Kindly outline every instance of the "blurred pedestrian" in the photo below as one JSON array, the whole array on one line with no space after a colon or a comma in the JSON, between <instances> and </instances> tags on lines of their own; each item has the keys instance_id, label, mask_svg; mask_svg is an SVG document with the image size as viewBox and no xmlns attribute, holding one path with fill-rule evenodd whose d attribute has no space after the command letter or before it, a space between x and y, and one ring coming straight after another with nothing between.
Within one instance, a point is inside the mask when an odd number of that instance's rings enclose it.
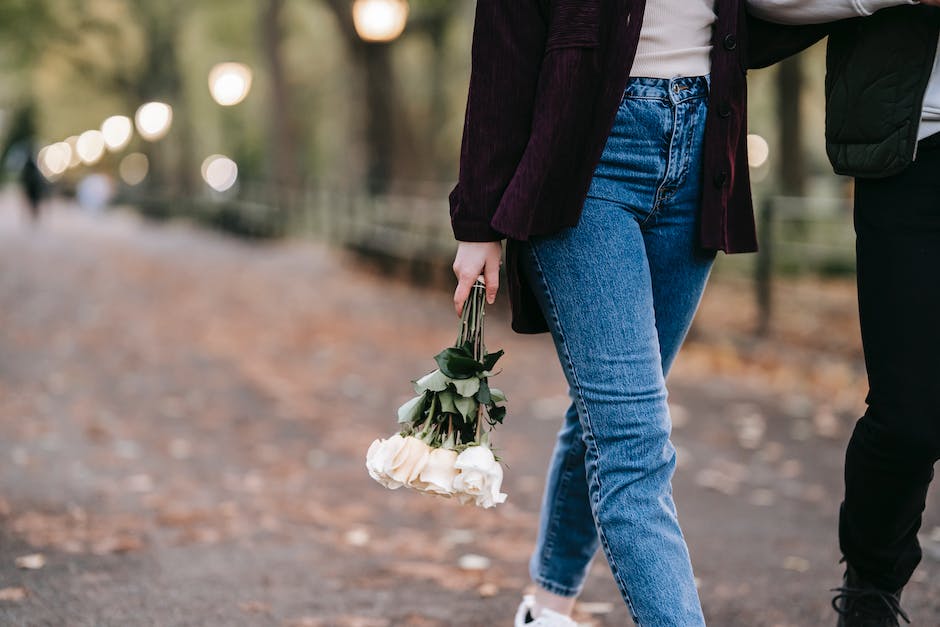
<instances>
[{"instance_id":1,"label":"blurred pedestrian","mask_svg":"<svg viewBox=\"0 0 940 627\"><path fill-rule=\"evenodd\" d=\"M90 214L101 214L110 202L114 194L114 184L110 177L102 173L93 173L83 177L76 186L76 198L80 207Z\"/></svg>"},{"instance_id":2,"label":"blurred pedestrian","mask_svg":"<svg viewBox=\"0 0 940 627\"><path fill-rule=\"evenodd\" d=\"M833 22L828 28L827 125L827 149L836 173L856 176L855 213L860 321L870 389L867 412L857 423L847 449L845 465L845 495L840 510L839 541L847 565L844 582L833 601L840 627L890 627L907 618L900 605L901 593L922 557L917 537L935 464L940 457L940 298L940 104L940 0L921 0L922 7L912 0L749 0L753 12L762 18L790 24Z\"/></svg>"},{"instance_id":3,"label":"blurred pedestrian","mask_svg":"<svg viewBox=\"0 0 940 627\"><path fill-rule=\"evenodd\" d=\"M27 209L32 223L37 224L40 217L41 202L44 189L44 178L38 166L31 150L28 150L20 172L20 180L27 202Z\"/></svg>"},{"instance_id":4,"label":"blurred pedestrian","mask_svg":"<svg viewBox=\"0 0 940 627\"><path fill-rule=\"evenodd\" d=\"M529 567L537 593L522 600L514 624L543 627L575 625L570 614L598 548L604 551L620 591L638 625L689 627L705 625L689 555L677 518L670 485L676 463L664 380L690 326L717 250L746 253L756 248L746 151L745 18L742 0L634 0L478 0L472 54L472 68L457 187L451 195L451 221L459 247L453 267L459 280L454 299L458 314L476 278L483 274L491 303L497 294L502 240L506 238L506 266L513 329L523 334L550 331L568 381L571 399L549 468L538 537Z\"/></svg>"}]
</instances>

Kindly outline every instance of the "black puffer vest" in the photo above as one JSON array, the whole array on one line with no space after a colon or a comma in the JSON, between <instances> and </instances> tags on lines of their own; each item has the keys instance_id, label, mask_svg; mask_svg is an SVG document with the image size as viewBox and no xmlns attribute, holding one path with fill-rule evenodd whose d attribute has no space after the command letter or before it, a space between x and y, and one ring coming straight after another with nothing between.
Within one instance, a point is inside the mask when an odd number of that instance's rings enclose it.
<instances>
[{"instance_id":1,"label":"black puffer vest","mask_svg":"<svg viewBox=\"0 0 940 627\"><path fill-rule=\"evenodd\" d=\"M903 6L879 11L871 17L848 20L833 26L828 45L826 89L827 100L826 121L827 151L836 173L865 178L887 177L901 171L914 160L924 96L932 70L940 36L940 9L923 6Z\"/></svg>"}]
</instances>

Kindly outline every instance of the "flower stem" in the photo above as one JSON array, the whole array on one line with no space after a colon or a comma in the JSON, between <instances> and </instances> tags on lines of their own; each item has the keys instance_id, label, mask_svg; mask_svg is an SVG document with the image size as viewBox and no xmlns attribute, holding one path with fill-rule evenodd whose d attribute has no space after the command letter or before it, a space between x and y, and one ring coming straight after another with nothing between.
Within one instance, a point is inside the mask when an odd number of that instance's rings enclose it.
<instances>
[{"instance_id":1,"label":"flower stem","mask_svg":"<svg viewBox=\"0 0 940 627\"><path fill-rule=\"evenodd\" d=\"M466 343L470 343L473 356L478 360L482 359L484 353L483 334L483 325L485 298L485 284L478 280L471 289L470 295L465 303L461 321L460 331L457 342L457 346L462 346Z\"/></svg>"}]
</instances>

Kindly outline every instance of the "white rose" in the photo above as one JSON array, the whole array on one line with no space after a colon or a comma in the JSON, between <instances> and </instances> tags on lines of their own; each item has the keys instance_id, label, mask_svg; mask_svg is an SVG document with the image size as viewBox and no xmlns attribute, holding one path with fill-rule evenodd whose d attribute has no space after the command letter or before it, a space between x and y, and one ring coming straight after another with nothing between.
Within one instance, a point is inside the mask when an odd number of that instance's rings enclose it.
<instances>
[{"instance_id":1,"label":"white rose","mask_svg":"<svg viewBox=\"0 0 940 627\"><path fill-rule=\"evenodd\" d=\"M502 467L496 460L490 448L484 445L467 447L456 459L455 466L460 472L454 480L454 487L463 503L474 501L477 506L489 508L506 500L507 495L500 492L503 475Z\"/></svg>"},{"instance_id":2,"label":"white rose","mask_svg":"<svg viewBox=\"0 0 940 627\"><path fill-rule=\"evenodd\" d=\"M430 453L430 447L424 442L412 436L408 436L403 439L404 444L387 461L383 468L384 474L393 481L412 487L427 463Z\"/></svg>"},{"instance_id":3,"label":"white rose","mask_svg":"<svg viewBox=\"0 0 940 627\"><path fill-rule=\"evenodd\" d=\"M388 439L375 439L367 451L366 466L371 477L389 489L397 489L403 486L402 482L395 481L388 476L386 469L392 459L405 445L405 439L398 433Z\"/></svg>"},{"instance_id":4,"label":"white rose","mask_svg":"<svg viewBox=\"0 0 940 627\"><path fill-rule=\"evenodd\" d=\"M418 481L412 483L412 487L430 493L447 496L454 494L454 480L457 475L455 464L458 456L456 451L442 448L433 448L430 452L426 465L420 473Z\"/></svg>"}]
</instances>

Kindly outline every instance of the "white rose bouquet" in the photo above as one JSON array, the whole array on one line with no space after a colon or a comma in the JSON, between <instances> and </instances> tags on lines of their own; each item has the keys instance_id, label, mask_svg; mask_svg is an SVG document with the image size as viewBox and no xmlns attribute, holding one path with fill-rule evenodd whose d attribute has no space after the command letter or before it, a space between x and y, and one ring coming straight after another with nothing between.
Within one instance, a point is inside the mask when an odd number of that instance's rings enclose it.
<instances>
[{"instance_id":1,"label":"white rose bouquet","mask_svg":"<svg viewBox=\"0 0 940 627\"><path fill-rule=\"evenodd\" d=\"M488 353L483 343L485 285L478 279L464 308L457 343L434 357L439 368L413 382L416 396L398 409L399 432L387 439L377 439L368 447L366 466L372 478L391 489L407 487L429 494L457 498L462 502L488 508L505 501L507 495L500 492L504 470L489 444L489 432L503 421L507 409L498 403L506 401L503 392L489 386L488 379L503 351Z\"/></svg>"}]
</instances>

